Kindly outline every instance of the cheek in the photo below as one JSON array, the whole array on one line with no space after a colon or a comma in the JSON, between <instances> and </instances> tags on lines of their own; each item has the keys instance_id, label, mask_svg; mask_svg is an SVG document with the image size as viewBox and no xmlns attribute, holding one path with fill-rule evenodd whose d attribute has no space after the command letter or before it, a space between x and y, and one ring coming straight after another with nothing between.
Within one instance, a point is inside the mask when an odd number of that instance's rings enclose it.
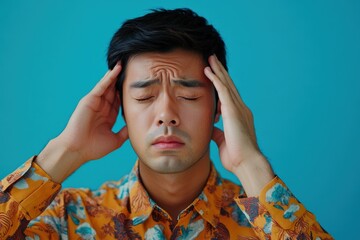
<instances>
[{"instance_id":1,"label":"cheek","mask_svg":"<svg viewBox=\"0 0 360 240\"><path fill-rule=\"evenodd\" d=\"M183 109L182 113L180 114L181 118L181 122L183 126L186 126L187 130L190 134L193 134L201 138L208 137L211 133L214 122L214 113L213 106L210 106L210 104L201 104L201 105L187 109Z\"/></svg>"},{"instance_id":2,"label":"cheek","mask_svg":"<svg viewBox=\"0 0 360 240\"><path fill-rule=\"evenodd\" d=\"M133 148L137 154L141 153L146 150L147 143L146 139L148 132L149 128L146 122L145 121L144 116L140 116L139 114L134 114L129 112L128 111L127 116L129 116L129 120L127 121L127 125L128 129L129 139Z\"/></svg>"}]
</instances>

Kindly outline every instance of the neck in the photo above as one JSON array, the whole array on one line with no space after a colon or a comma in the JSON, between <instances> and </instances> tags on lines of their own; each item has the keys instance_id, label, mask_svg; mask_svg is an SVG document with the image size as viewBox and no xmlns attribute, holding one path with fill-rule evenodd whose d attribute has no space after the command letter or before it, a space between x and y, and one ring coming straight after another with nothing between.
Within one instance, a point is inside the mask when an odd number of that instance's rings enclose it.
<instances>
[{"instance_id":1,"label":"neck","mask_svg":"<svg viewBox=\"0 0 360 240\"><path fill-rule=\"evenodd\" d=\"M188 169L182 172L166 174L156 172L151 169L140 161L139 162L139 171L143 184L149 195L156 203L170 215L173 221L176 221L178 214L192 203L201 192L206 184L210 171L210 160L208 153Z\"/></svg>"}]
</instances>

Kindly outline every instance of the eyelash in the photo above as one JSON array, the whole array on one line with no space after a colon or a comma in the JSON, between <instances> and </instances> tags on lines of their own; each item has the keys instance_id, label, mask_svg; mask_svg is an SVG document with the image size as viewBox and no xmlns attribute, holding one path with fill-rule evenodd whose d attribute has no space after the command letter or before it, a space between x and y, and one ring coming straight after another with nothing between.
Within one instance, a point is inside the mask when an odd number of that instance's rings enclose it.
<instances>
[{"instance_id":1,"label":"eyelash","mask_svg":"<svg viewBox=\"0 0 360 240\"><path fill-rule=\"evenodd\" d=\"M136 97L135 100L137 100L139 102L145 102L153 98L153 96L149 96L151 97L141 98L138 99ZM189 101L194 101L198 99L200 97L195 97L191 98L187 97L180 97L183 99Z\"/></svg>"},{"instance_id":2,"label":"eyelash","mask_svg":"<svg viewBox=\"0 0 360 240\"><path fill-rule=\"evenodd\" d=\"M194 101L198 99L200 97L195 97L191 98L187 97L180 97L182 98L189 101Z\"/></svg>"},{"instance_id":3,"label":"eyelash","mask_svg":"<svg viewBox=\"0 0 360 240\"><path fill-rule=\"evenodd\" d=\"M151 99L152 97L151 95L150 97L142 98L138 99L136 98L134 99L140 102L144 102Z\"/></svg>"}]
</instances>

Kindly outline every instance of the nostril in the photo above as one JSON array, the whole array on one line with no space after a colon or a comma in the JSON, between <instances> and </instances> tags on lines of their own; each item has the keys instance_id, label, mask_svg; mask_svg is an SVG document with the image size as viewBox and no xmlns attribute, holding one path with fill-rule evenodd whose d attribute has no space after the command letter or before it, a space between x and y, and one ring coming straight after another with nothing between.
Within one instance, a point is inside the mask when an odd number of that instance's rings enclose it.
<instances>
[{"instance_id":1,"label":"nostril","mask_svg":"<svg viewBox=\"0 0 360 240\"><path fill-rule=\"evenodd\" d=\"M177 121L176 120L172 120L168 121L159 120L158 123L160 125L166 124L167 125L176 125L177 123Z\"/></svg>"}]
</instances>

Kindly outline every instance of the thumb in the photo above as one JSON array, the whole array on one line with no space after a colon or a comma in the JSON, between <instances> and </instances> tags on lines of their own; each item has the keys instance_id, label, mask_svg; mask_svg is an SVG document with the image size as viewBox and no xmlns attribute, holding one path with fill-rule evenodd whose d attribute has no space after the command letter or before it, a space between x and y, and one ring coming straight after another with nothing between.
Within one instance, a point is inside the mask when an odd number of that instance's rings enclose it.
<instances>
[{"instance_id":1,"label":"thumb","mask_svg":"<svg viewBox=\"0 0 360 240\"><path fill-rule=\"evenodd\" d=\"M127 126L125 126L117 132L116 135L118 139L118 144L119 148L129 137L128 134L128 130Z\"/></svg>"},{"instance_id":2,"label":"thumb","mask_svg":"<svg viewBox=\"0 0 360 240\"><path fill-rule=\"evenodd\" d=\"M225 140L225 138L224 134L222 130L216 127L214 127L212 137L212 141L213 139L219 148L224 142Z\"/></svg>"}]
</instances>

